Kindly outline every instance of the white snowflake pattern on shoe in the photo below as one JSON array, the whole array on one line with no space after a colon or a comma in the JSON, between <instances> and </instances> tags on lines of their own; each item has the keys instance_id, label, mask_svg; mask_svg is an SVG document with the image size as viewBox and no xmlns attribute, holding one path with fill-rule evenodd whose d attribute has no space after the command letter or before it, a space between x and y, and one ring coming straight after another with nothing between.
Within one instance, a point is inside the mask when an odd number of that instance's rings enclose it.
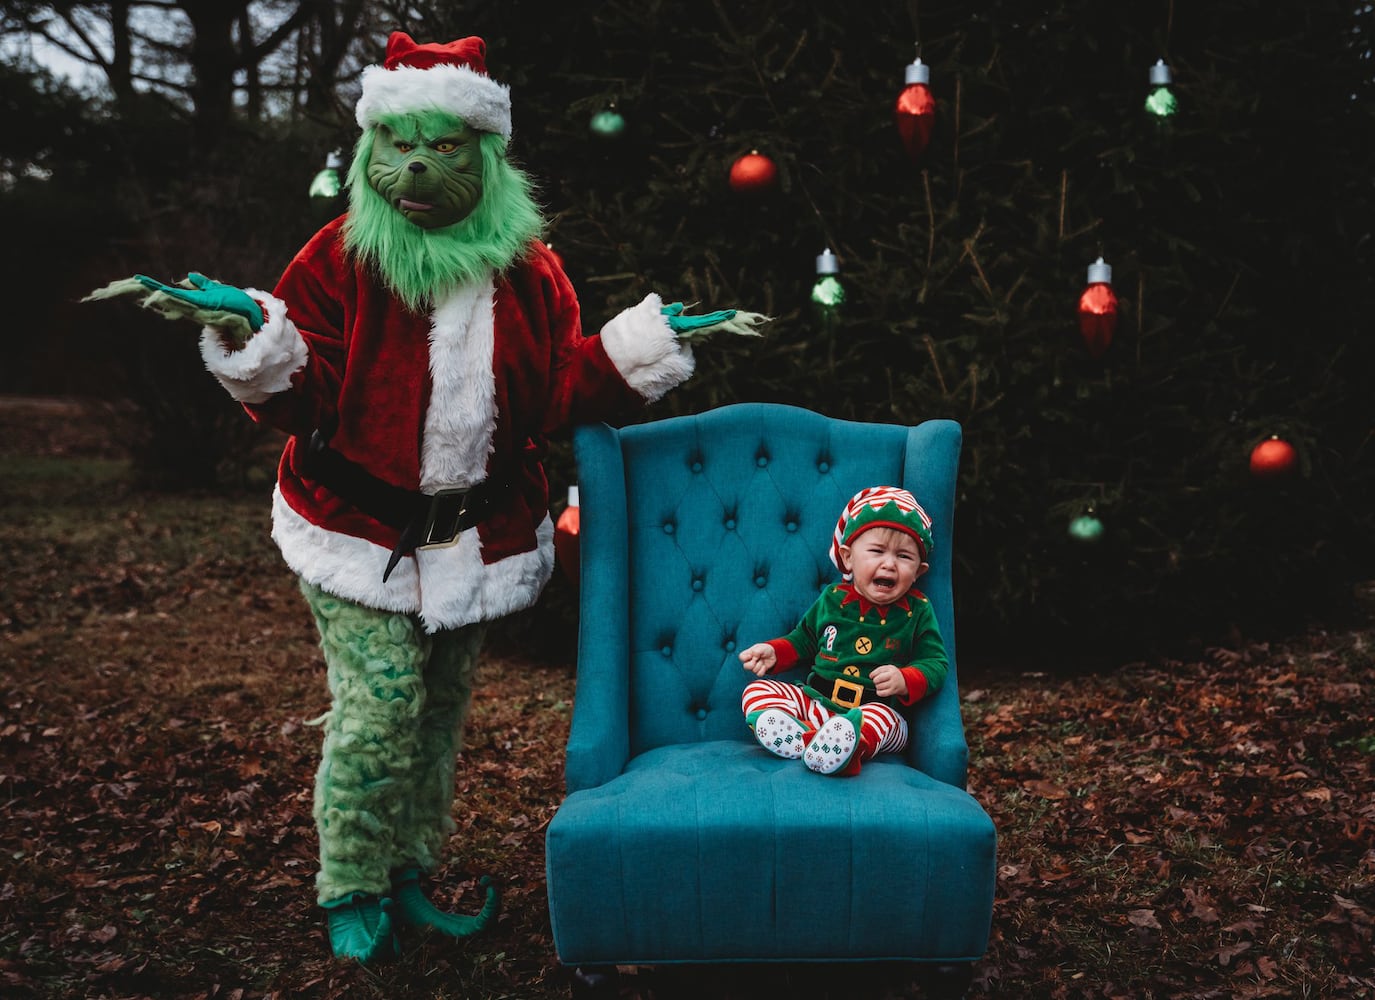
<instances>
[{"instance_id":1,"label":"white snowflake pattern on shoe","mask_svg":"<svg viewBox=\"0 0 1375 1000\"><path fill-rule=\"evenodd\" d=\"M810 770L826 775L833 774L845 768L858 748L858 735L853 723L844 716L834 716L819 728L803 754L804 763Z\"/></svg>"},{"instance_id":2,"label":"white snowflake pattern on shoe","mask_svg":"<svg viewBox=\"0 0 1375 1000\"><path fill-rule=\"evenodd\" d=\"M765 749L777 756L786 759L799 759L803 754L803 739L806 729L796 718L780 709L770 708L761 712L754 722L754 732L757 740Z\"/></svg>"}]
</instances>

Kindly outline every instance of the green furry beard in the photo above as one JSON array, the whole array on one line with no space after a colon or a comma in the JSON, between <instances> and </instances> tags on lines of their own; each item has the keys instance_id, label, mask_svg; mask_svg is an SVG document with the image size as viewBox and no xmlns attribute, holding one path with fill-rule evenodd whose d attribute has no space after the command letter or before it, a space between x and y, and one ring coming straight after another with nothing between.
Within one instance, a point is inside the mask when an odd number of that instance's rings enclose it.
<instances>
[{"instance_id":1,"label":"green furry beard","mask_svg":"<svg viewBox=\"0 0 1375 1000\"><path fill-rule=\"evenodd\" d=\"M493 271L501 271L523 254L544 225L542 215L532 196L530 179L506 159L506 139L494 133L482 134L479 145L483 164L483 196L469 216L448 227L426 230L408 221L369 185L366 175L376 129L370 126L360 137L348 175L350 206L344 229L345 249L376 271L385 284L411 312L422 312L444 293ZM430 114L423 116L394 116L384 122L400 135L441 135L463 127L461 120L449 115Z\"/></svg>"}]
</instances>

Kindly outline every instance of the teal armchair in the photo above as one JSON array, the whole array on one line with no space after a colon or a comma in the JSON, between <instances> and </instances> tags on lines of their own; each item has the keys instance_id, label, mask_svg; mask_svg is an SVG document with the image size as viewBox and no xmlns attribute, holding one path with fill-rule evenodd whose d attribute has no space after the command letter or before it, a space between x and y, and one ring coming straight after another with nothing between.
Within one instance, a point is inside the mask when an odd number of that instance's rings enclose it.
<instances>
[{"instance_id":1,"label":"teal armchair","mask_svg":"<svg viewBox=\"0 0 1375 1000\"><path fill-rule=\"evenodd\" d=\"M933 992L959 997L987 946L994 890L996 833L988 815L965 790L968 755L960 712L951 591L952 521L961 432L952 420L932 420L911 427L841 421L791 406L748 403L629 427L583 426L574 435L581 505L580 624L576 696L566 760L567 795L546 830L547 886L555 945L562 964L583 970L579 984L619 965L743 962L913 962L935 975ZM838 514L854 492L880 483L912 490L934 521L931 569L917 583L933 604L952 667L944 688L907 711L912 740L902 755L880 755L853 778L824 777L758 747L740 712L746 681L737 650L790 631L824 584L839 576L826 555Z\"/></svg>"}]
</instances>

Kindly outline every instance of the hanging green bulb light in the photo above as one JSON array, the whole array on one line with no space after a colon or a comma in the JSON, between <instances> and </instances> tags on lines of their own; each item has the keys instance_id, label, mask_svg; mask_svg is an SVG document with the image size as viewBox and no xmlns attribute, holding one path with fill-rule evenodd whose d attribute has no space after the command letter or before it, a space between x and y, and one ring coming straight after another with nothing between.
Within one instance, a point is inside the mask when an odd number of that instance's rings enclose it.
<instances>
[{"instance_id":1,"label":"hanging green bulb light","mask_svg":"<svg viewBox=\"0 0 1375 1000\"><path fill-rule=\"evenodd\" d=\"M1162 119L1172 117L1178 111L1178 102L1170 87L1172 76L1170 69L1161 59L1149 69L1149 79L1151 90L1145 101L1145 107L1148 112Z\"/></svg>"},{"instance_id":2,"label":"hanging green bulb light","mask_svg":"<svg viewBox=\"0 0 1375 1000\"><path fill-rule=\"evenodd\" d=\"M339 172L344 163L338 150L330 152L327 156L325 167L318 172L311 181L308 194L312 200L319 199L323 201L331 201L340 195L342 188Z\"/></svg>"},{"instance_id":3,"label":"hanging green bulb light","mask_svg":"<svg viewBox=\"0 0 1375 1000\"><path fill-rule=\"evenodd\" d=\"M816 273L818 277L811 291L811 301L825 311L834 311L845 302L845 291L837 276L839 272L838 260L828 247L816 259Z\"/></svg>"}]
</instances>

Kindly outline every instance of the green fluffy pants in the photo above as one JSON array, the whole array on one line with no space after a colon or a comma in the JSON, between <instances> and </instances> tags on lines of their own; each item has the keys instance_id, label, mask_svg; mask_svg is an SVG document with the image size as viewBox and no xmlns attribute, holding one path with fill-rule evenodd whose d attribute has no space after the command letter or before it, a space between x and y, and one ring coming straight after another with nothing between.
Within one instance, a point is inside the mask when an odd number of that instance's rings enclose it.
<instances>
[{"instance_id":1,"label":"green fluffy pants","mask_svg":"<svg viewBox=\"0 0 1375 1000\"><path fill-rule=\"evenodd\" d=\"M322 758L315 785L314 816L319 835L321 864L317 880L318 900L322 904L356 891L380 896L389 892L392 871L412 864L431 872L437 867L444 844L455 828L452 818L455 762L471 697L472 676L485 630L481 624L429 636L416 616L371 609L334 596L302 580L301 588L316 620L328 673L331 707L324 721Z\"/></svg>"}]
</instances>

